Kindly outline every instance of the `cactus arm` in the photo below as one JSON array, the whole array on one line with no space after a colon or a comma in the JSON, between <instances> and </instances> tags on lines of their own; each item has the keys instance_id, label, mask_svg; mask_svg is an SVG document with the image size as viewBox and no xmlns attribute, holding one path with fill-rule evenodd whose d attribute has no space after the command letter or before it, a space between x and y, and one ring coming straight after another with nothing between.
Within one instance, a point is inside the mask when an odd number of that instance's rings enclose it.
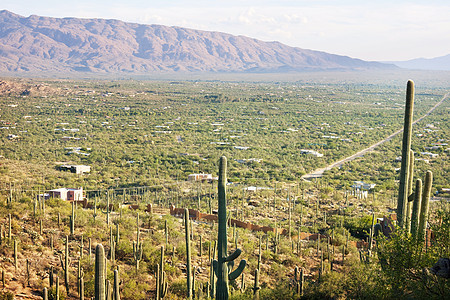
<instances>
[{"instance_id":1,"label":"cactus arm","mask_svg":"<svg viewBox=\"0 0 450 300\"><path fill-rule=\"evenodd\" d=\"M242 252L242 250L240 249L236 249L232 254L225 258L225 262L229 262L234 260L239 257Z\"/></svg>"},{"instance_id":2,"label":"cactus arm","mask_svg":"<svg viewBox=\"0 0 450 300\"><path fill-rule=\"evenodd\" d=\"M232 272L228 275L228 278L231 282L231 280L235 280L243 271L246 265L246 260L241 260L237 269Z\"/></svg>"}]
</instances>

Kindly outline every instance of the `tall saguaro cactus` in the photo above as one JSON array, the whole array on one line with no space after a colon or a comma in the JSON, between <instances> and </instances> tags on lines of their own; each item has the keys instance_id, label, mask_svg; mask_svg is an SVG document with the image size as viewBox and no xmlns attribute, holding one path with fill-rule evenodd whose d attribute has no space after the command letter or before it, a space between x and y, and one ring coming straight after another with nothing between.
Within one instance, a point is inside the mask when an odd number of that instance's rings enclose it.
<instances>
[{"instance_id":1,"label":"tall saguaro cactus","mask_svg":"<svg viewBox=\"0 0 450 300\"><path fill-rule=\"evenodd\" d=\"M406 99L405 113L403 134L402 149L402 157L400 175L400 179L398 199L397 208L397 215L398 225L401 227L405 227L406 223L407 208L408 196L408 189L410 162L410 155L412 128L413 117L414 95L414 82L410 79L407 84Z\"/></svg>"},{"instance_id":2,"label":"tall saguaro cactus","mask_svg":"<svg viewBox=\"0 0 450 300\"><path fill-rule=\"evenodd\" d=\"M191 275L192 277L191 264L191 255L190 238L189 215L189 211L186 207L184 217L185 225L185 229L186 249L186 255L187 261L186 265L187 269L186 268L187 282L187 295L188 299L192 299L192 280Z\"/></svg>"},{"instance_id":3,"label":"tall saguaro cactus","mask_svg":"<svg viewBox=\"0 0 450 300\"><path fill-rule=\"evenodd\" d=\"M226 183L227 159L223 155L220 159L219 167L218 190L218 259L213 261L214 271L217 277L216 286L216 300L227 300L229 295L229 288L228 284L229 280L235 280L242 272L246 265L246 260L241 260L237 269L229 273L228 267L232 268L234 260L239 257L242 251L240 249L236 249L231 255L227 256L227 223L226 200Z\"/></svg>"}]
</instances>

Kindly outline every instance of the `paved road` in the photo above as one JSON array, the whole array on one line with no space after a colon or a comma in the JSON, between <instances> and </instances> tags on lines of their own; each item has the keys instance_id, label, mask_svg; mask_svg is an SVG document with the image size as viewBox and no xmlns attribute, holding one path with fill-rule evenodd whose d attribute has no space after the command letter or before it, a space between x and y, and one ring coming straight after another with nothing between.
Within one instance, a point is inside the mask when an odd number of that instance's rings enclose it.
<instances>
[{"instance_id":1,"label":"paved road","mask_svg":"<svg viewBox=\"0 0 450 300\"><path fill-rule=\"evenodd\" d=\"M317 169L312 172L308 174L303 175L301 178L305 180L311 180L314 178L322 177L324 171L343 165L345 163L353 160L364 155L369 152L373 150L380 145L390 140L402 132L403 132L403 128L390 135L384 139L374 144L369 147L358 152L350 156L340 160L331 164L326 167ZM438 107L449 97L450 93L446 93L440 101L421 117L413 122L413 125L420 121L429 115Z\"/></svg>"}]
</instances>

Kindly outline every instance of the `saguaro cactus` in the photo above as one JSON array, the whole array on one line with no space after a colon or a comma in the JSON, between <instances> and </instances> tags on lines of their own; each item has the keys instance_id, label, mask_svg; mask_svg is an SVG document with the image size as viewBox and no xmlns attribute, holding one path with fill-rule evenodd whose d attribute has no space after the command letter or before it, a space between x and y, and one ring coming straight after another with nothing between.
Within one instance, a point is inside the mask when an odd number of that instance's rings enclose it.
<instances>
[{"instance_id":1,"label":"saguaro cactus","mask_svg":"<svg viewBox=\"0 0 450 300\"><path fill-rule=\"evenodd\" d=\"M71 216L69 217L70 221L70 235L73 236L74 236L75 220L75 201L73 201L72 204Z\"/></svg>"},{"instance_id":2,"label":"saguaro cactus","mask_svg":"<svg viewBox=\"0 0 450 300\"><path fill-rule=\"evenodd\" d=\"M157 288L156 286L157 292L157 300L163 299L166 296L167 292L168 285L166 281L166 277L164 269L164 246L161 246L161 251L160 262L157 266Z\"/></svg>"},{"instance_id":3,"label":"saguaro cactus","mask_svg":"<svg viewBox=\"0 0 450 300\"><path fill-rule=\"evenodd\" d=\"M141 241L140 243L140 237L139 218L139 214L137 214L137 241L134 241L133 244L133 256L135 260L136 265L136 273L138 272L139 268L139 263L142 258L143 248L142 249L143 245Z\"/></svg>"},{"instance_id":4,"label":"saguaro cactus","mask_svg":"<svg viewBox=\"0 0 450 300\"><path fill-rule=\"evenodd\" d=\"M402 149L402 157L400 175L400 179L398 199L397 210L397 215L398 225L403 228L406 224L406 220L408 196L408 188L410 164L410 153L411 143L412 127L413 117L414 95L414 82L410 79L407 84L406 99L405 113L403 134Z\"/></svg>"},{"instance_id":5,"label":"saguaro cactus","mask_svg":"<svg viewBox=\"0 0 450 300\"><path fill-rule=\"evenodd\" d=\"M411 228L411 232L412 236L416 238L419 226L419 219L421 206L422 194L422 180L417 178L416 182L415 195L412 209Z\"/></svg>"},{"instance_id":6,"label":"saguaro cactus","mask_svg":"<svg viewBox=\"0 0 450 300\"><path fill-rule=\"evenodd\" d=\"M255 270L254 281L254 285L252 289L253 289L253 300L258 300L260 299L259 294L259 290L262 288L259 285L259 274L260 270L258 269Z\"/></svg>"},{"instance_id":7,"label":"saguaro cactus","mask_svg":"<svg viewBox=\"0 0 450 300\"><path fill-rule=\"evenodd\" d=\"M42 299L44 300L48 300L48 289L45 287L43 290L43 295Z\"/></svg>"},{"instance_id":8,"label":"saguaro cactus","mask_svg":"<svg viewBox=\"0 0 450 300\"><path fill-rule=\"evenodd\" d=\"M69 241L68 236L66 236L65 249L65 254L64 263L61 255L60 256L60 260L62 268L64 271L64 276L66 291L67 295L69 295L69 267L70 263L69 254Z\"/></svg>"},{"instance_id":9,"label":"saguaro cactus","mask_svg":"<svg viewBox=\"0 0 450 300\"><path fill-rule=\"evenodd\" d=\"M231 255L227 256L227 223L226 200L226 183L227 159L223 155L220 159L219 168L218 193L218 259L213 261L214 273L215 271L217 277L216 286L216 299L221 300L228 299L229 293L228 284L229 280L235 280L243 271L246 265L246 260L241 260L237 269L229 273L228 267L232 268L235 259L238 258L242 251L240 249L236 249Z\"/></svg>"},{"instance_id":10,"label":"saguaro cactus","mask_svg":"<svg viewBox=\"0 0 450 300\"><path fill-rule=\"evenodd\" d=\"M114 270L114 281L113 290L114 300L120 300L119 283L119 272L116 268L116 270Z\"/></svg>"},{"instance_id":11,"label":"saguaro cactus","mask_svg":"<svg viewBox=\"0 0 450 300\"><path fill-rule=\"evenodd\" d=\"M191 257L190 236L189 215L189 211L186 207L184 217L185 225L185 229L186 249L186 256L187 262L186 267L187 267L186 271L187 279L187 293L188 299L191 299L192 295L192 281L191 274L192 276L191 265Z\"/></svg>"},{"instance_id":12,"label":"saguaro cactus","mask_svg":"<svg viewBox=\"0 0 450 300\"><path fill-rule=\"evenodd\" d=\"M431 171L427 171L425 181L422 197L422 201L421 205L419 223L418 234L418 238L419 240L423 240L425 239L427 224L428 215L429 203L431 194L432 182L432 173Z\"/></svg>"},{"instance_id":13,"label":"saguaro cactus","mask_svg":"<svg viewBox=\"0 0 450 300\"><path fill-rule=\"evenodd\" d=\"M105 256L104 249L102 244L97 244L95 254L95 300L106 300L105 281L106 277L105 276Z\"/></svg>"},{"instance_id":14,"label":"saguaro cactus","mask_svg":"<svg viewBox=\"0 0 450 300\"><path fill-rule=\"evenodd\" d=\"M414 153L411 149L410 152L410 156L408 180L408 191L406 213L406 228L407 232L411 232L411 216L414 197L413 191L413 187L414 181L413 183L414 175Z\"/></svg>"},{"instance_id":15,"label":"saguaro cactus","mask_svg":"<svg viewBox=\"0 0 450 300\"><path fill-rule=\"evenodd\" d=\"M14 239L14 252L13 256L14 258L14 262L15 270L17 270L18 266L18 253L17 246L18 242L17 239Z\"/></svg>"}]
</instances>

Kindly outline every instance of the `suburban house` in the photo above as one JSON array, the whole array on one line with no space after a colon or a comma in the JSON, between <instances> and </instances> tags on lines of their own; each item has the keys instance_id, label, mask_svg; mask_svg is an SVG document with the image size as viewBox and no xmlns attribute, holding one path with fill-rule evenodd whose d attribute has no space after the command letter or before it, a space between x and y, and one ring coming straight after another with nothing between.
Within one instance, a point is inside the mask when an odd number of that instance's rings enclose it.
<instances>
[{"instance_id":1,"label":"suburban house","mask_svg":"<svg viewBox=\"0 0 450 300\"><path fill-rule=\"evenodd\" d=\"M301 149L300 152L302 154L312 155L316 157L323 157L323 154L320 153L314 150Z\"/></svg>"},{"instance_id":2,"label":"suburban house","mask_svg":"<svg viewBox=\"0 0 450 300\"><path fill-rule=\"evenodd\" d=\"M206 181L211 182L218 179L217 177L213 177L212 174L207 174L201 173L203 174L192 174L188 175L188 181Z\"/></svg>"},{"instance_id":3,"label":"suburban house","mask_svg":"<svg viewBox=\"0 0 450 300\"><path fill-rule=\"evenodd\" d=\"M69 171L73 173L78 174L90 173L91 169L91 167L86 165L60 165L59 168L62 171Z\"/></svg>"},{"instance_id":4,"label":"suburban house","mask_svg":"<svg viewBox=\"0 0 450 300\"><path fill-rule=\"evenodd\" d=\"M72 188L61 188L57 189L54 189L49 191L50 197L55 198L59 198L63 200L70 201L82 201L84 197L83 194L83 188L76 189Z\"/></svg>"},{"instance_id":5,"label":"suburban house","mask_svg":"<svg viewBox=\"0 0 450 300\"><path fill-rule=\"evenodd\" d=\"M360 190L370 190L372 189L377 185L375 184L364 183L363 181L354 181L354 185L352 185L352 188Z\"/></svg>"},{"instance_id":6,"label":"suburban house","mask_svg":"<svg viewBox=\"0 0 450 300\"><path fill-rule=\"evenodd\" d=\"M439 156L439 154L435 154L430 152L422 152L419 154L426 156L428 156L432 158L435 158Z\"/></svg>"}]
</instances>

